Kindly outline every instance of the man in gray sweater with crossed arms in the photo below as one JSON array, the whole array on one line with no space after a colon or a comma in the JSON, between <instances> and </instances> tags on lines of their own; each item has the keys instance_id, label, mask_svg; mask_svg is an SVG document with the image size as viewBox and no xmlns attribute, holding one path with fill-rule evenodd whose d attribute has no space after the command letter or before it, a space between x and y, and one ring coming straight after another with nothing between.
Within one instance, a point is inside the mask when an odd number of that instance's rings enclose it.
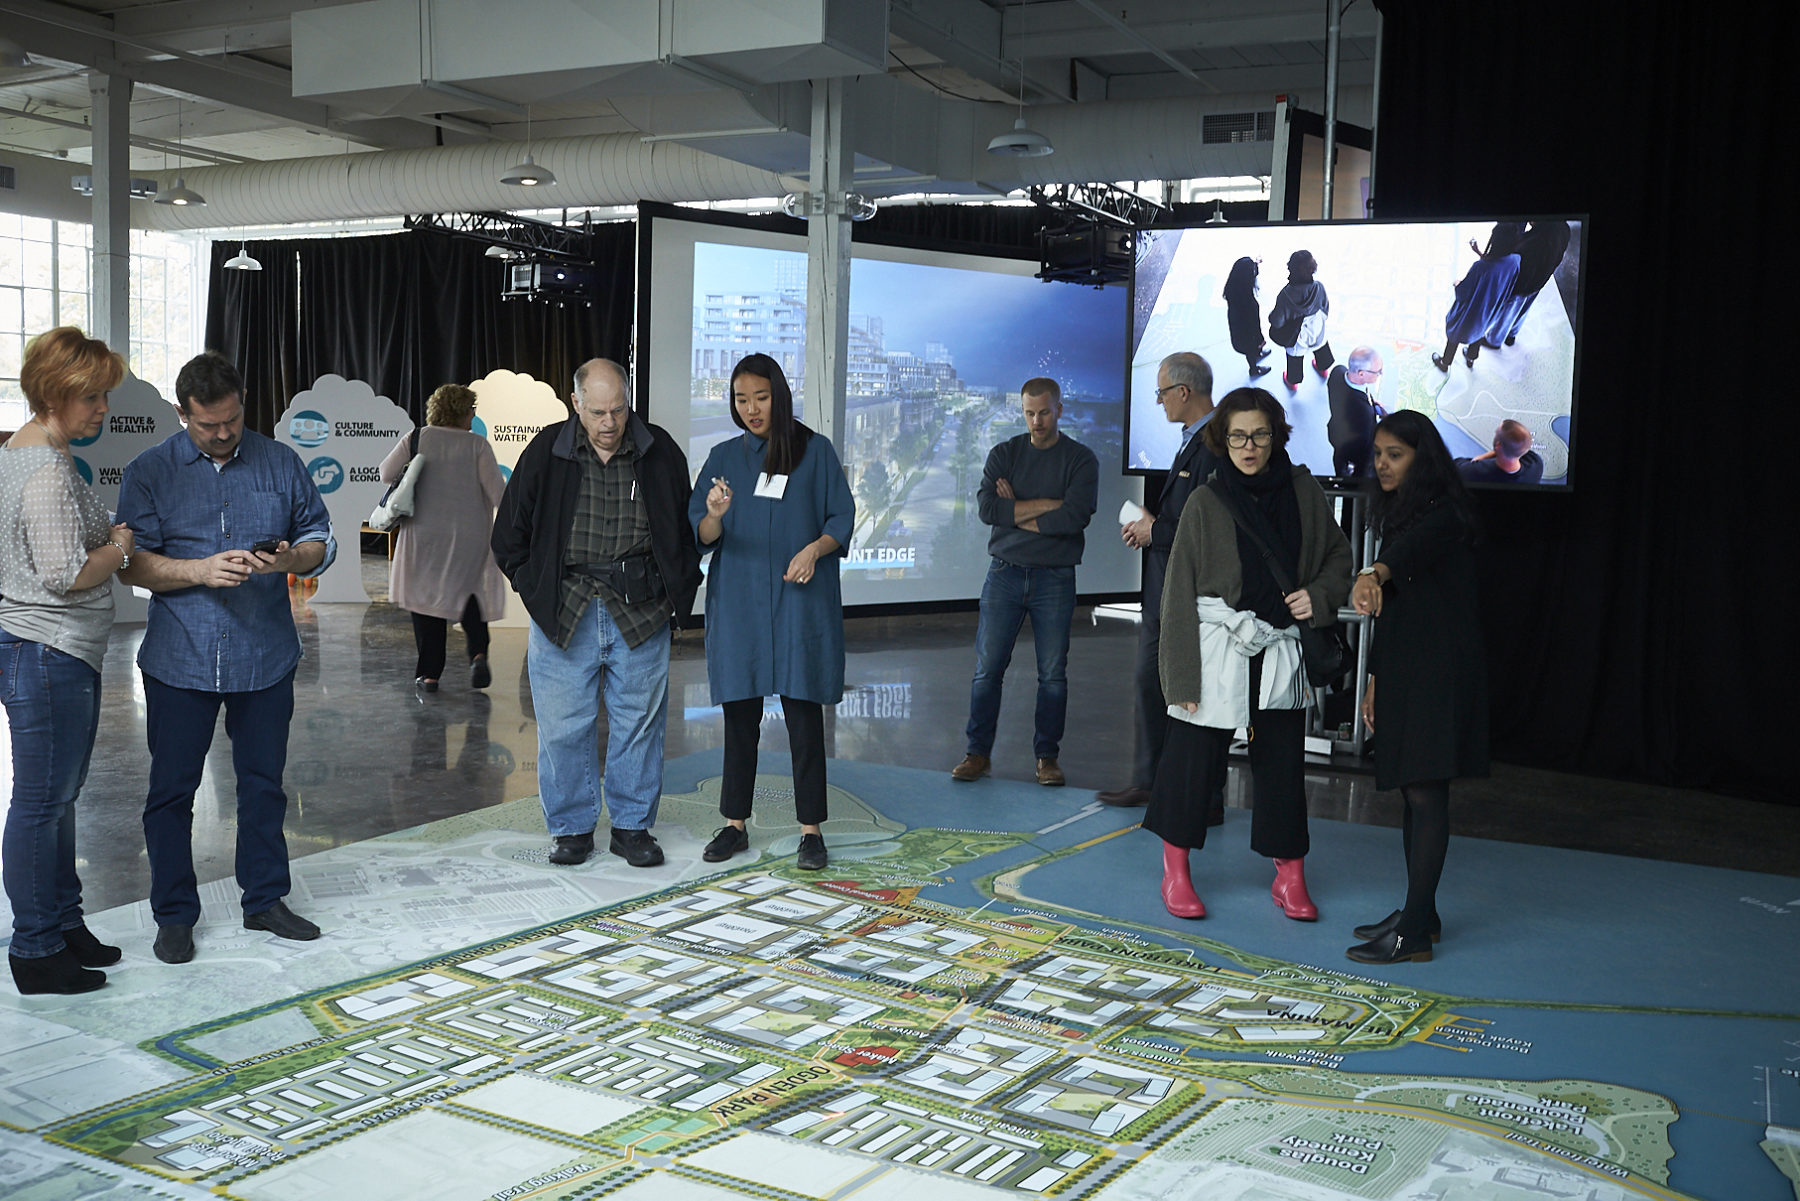
<instances>
[{"instance_id":1,"label":"man in gray sweater with crossed arms","mask_svg":"<svg viewBox=\"0 0 1800 1201\"><path fill-rule=\"evenodd\" d=\"M992 530L989 542L991 561L978 606L977 657L967 729L967 754L950 772L956 781L971 782L989 773L1003 681L1023 619L1030 615L1038 669L1034 746L1038 784L1061 787L1066 779L1057 761L1067 708L1066 666L1076 594L1075 569L1083 556L1084 532L1097 504L1098 464L1092 451L1058 431L1062 406L1060 386L1050 378L1032 378L1020 387L1026 432L1002 442L989 452L978 492L979 516Z\"/></svg>"}]
</instances>

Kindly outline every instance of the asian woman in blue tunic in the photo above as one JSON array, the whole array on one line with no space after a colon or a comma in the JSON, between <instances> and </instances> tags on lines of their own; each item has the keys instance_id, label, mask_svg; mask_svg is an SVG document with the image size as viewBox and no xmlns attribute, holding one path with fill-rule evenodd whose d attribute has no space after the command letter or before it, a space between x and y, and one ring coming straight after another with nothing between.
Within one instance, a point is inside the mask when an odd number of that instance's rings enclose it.
<instances>
[{"instance_id":1,"label":"asian woman in blue tunic","mask_svg":"<svg viewBox=\"0 0 1800 1201\"><path fill-rule=\"evenodd\" d=\"M702 852L706 862L721 862L746 849L764 697L780 696L790 741L797 818L802 829L797 866L818 871L829 861L820 828L827 816L823 708L842 699L845 667L839 563L849 543L856 509L848 483L832 443L794 418L791 389L779 364L766 354L752 354L734 366L730 383L732 421L745 432L712 448L688 507L701 554L711 556L706 583L706 656L712 700L724 710L725 742L720 807L726 822Z\"/></svg>"}]
</instances>

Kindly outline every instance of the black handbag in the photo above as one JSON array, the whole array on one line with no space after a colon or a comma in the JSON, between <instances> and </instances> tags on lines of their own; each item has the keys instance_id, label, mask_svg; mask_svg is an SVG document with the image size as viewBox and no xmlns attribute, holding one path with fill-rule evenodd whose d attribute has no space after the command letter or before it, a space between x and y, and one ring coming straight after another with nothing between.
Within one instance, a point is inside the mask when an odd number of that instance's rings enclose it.
<instances>
[{"instance_id":1,"label":"black handbag","mask_svg":"<svg viewBox=\"0 0 1800 1201\"><path fill-rule=\"evenodd\" d=\"M1292 348L1298 339L1304 319L1296 316L1279 325L1271 323L1269 329L1270 341L1285 348Z\"/></svg>"},{"instance_id":2,"label":"black handbag","mask_svg":"<svg viewBox=\"0 0 1800 1201\"><path fill-rule=\"evenodd\" d=\"M1296 622L1308 681L1315 687L1335 686L1340 683L1352 661L1347 633L1341 622L1325 627L1315 627L1308 622ZM1297 585L1276 558L1268 544L1253 527L1248 524L1233 498L1216 480L1210 486L1237 525L1258 549L1283 595L1288 595L1297 590Z\"/></svg>"}]
</instances>

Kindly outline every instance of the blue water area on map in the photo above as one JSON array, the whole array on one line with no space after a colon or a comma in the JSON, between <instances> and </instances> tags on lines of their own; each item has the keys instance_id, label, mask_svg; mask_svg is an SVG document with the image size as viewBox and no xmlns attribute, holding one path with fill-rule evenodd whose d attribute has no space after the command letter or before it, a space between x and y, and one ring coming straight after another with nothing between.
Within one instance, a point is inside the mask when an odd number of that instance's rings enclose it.
<instances>
[{"instance_id":1,"label":"blue water area on map","mask_svg":"<svg viewBox=\"0 0 1800 1201\"><path fill-rule=\"evenodd\" d=\"M1404 899L1399 832L1314 819L1307 871L1320 923L1289 922L1268 898L1271 867L1248 848L1249 816L1234 810L1190 861L1209 918L1188 924L1163 912L1156 890L1160 844L1146 832L1124 835L1027 874L1023 891L1044 902L1093 909L1097 879L1121 882L1106 911L1164 929L1213 939L1265 955L1473 998L1794 1015L1800 1012L1800 913L1783 904L1800 895L1800 882L1790 878L1483 840L1454 839L1439 899L1446 934L1432 963L1371 967L1343 959L1351 925L1380 918ZM1534 1043L1531 1055L1478 1048L1467 1054L1419 1044L1349 1059L1359 1071L1485 1075L1521 1080L1567 1077L1614 1083L1667 1095L1684 1114L1671 1130L1673 1187L1706 1198L1792 1197L1792 1191L1758 1147L1766 1121L1762 1064L1774 1071L1768 1092L1775 1122L1800 1126L1800 1081L1778 1074L1800 1051L1800 1020L1556 1011L1526 1007L1457 1006L1456 1013L1494 1021L1493 1032Z\"/></svg>"},{"instance_id":2,"label":"blue water area on map","mask_svg":"<svg viewBox=\"0 0 1800 1201\"><path fill-rule=\"evenodd\" d=\"M1492 1033L1531 1042L1531 1054L1477 1047L1465 1052L1421 1044L1348 1057L1347 1066L1366 1073L1482 1076L1513 1080L1590 1079L1659 1093L1674 1100L1683 1115L1671 1129L1673 1188L1708 1199L1791 1198L1792 1190L1757 1146L1767 1121L1800 1127L1800 1080L1779 1074L1800 1058L1800 904L1800 882L1792 878L1495 841L1453 838L1439 899L1446 934L1432 963L1371 967L1344 958L1352 925L1381 919L1405 898L1399 831L1314 818L1306 875L1322 916L1316 924L1289 921L1268 896L1273 867L1249 849L1250 813L1234 809L1190 860L1209 917L1191 923L1169 916L1159 901L1161 841L1135 827L1142 810L1097 810L1045 835L1034 833L1082 813L1092 794L1000 779L959 785L942 772L832 761L829 780L906 826L1025 832L1034 842L941 873L952 880L926 894L938 903L977 907L986 902L971 882L1046 853L1092 842L1077 853L1030 870L1022 877L1023 906L1065 907L1169 933L1171 946L1197 936L1263 956L1414 985L1438 994L1519 1005L1458 1005L1456 1014L1492 1022ZM669 763L667 792L679 792L720 769L720 753L704 751ZM1749 1017L1543 1009L1556 1003L1745 1013ZM1198 958L1227 967L1241 966L1225 952L1206 950ZM763 764L780 772L786 755Z\"/></svg>"}]
</instances>

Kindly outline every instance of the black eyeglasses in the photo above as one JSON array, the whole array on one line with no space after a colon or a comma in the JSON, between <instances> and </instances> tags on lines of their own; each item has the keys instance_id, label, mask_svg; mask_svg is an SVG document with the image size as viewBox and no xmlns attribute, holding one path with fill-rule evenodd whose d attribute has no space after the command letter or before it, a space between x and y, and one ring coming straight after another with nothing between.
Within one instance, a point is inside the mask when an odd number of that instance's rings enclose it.
<instances>
[{"instance_id":1,"label":"black eyeglasses","mask_svg":"<svg viewBox=\"0 0 1800 1201\"><path fill-rule=\"evenodd\" d=\"M1155 399L1160 400L1161 395L1165 392L1180 387L1186 387L1187 385L1177 383L1159 387L1155 389L1153 395Z\"/></svg>"},{"instance_id":2,"label":"black eyeglasses","mask_svg":"<svg viewBox=\"0 0 1800 1201\"><path fill-rule=\"evenodd\" d=\"M1241 449L1252 444L1260 448L1267 447L1271 443L1273 436L1272 430L1261 429L1249 433L1241 432L1231 432L1226 435L1226 441L1229 447L1236 449Z\"/></svg>"}]
</instances>

